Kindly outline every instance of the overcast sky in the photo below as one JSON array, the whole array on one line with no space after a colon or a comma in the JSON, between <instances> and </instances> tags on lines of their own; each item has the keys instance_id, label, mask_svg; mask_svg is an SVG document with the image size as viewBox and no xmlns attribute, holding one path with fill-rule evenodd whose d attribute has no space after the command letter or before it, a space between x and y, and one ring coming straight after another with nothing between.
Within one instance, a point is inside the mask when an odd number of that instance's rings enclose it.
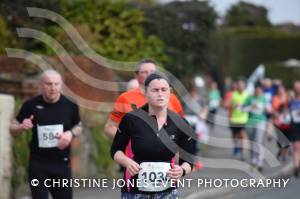
<instances>
[{"instance_id":1,"label":"overcast sky","mask_svg":"<svg viewBox=\"0 0 300 199\"><path fill-rule=\"evenodd\" d=\"M262 5L268 9L269 10L268 15L269 18L273 24L275 24L287 22L292 22L298 25L300 25L300 0L244 0L244 1L253 3L258 5ZM227 9L233 4L235 4L241 0L209 0L221 17L225 15ZM159 0L162 2L166 2L171 1L173 0Z\"/></svg>"}]
</instances>

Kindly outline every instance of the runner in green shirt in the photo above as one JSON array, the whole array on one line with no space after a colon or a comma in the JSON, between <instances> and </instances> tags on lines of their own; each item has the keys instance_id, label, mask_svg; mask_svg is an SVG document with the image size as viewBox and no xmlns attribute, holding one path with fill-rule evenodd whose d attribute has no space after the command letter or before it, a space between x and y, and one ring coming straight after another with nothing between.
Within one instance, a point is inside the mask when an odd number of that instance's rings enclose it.
<instances>
[{"instance_id":1,"label":"runner in green shirt","mask_svg":"<svg viewBox=\"0 0 300 199\"><path fill-rule=\"evenodd\" d=\"M268 111L268 106L267 99L265 98L261 84L256 84L255 87L255 91L254 95L247 98L243 109L249 112L248 129L249 138L251 142L250 146L251 146L250 154L251 156L251 160L253 167L259 169L257 170L262 171L263 162L264 158L264 149L263 144L264 136L266 128L266 119L267 121L266 113L267 109Z\"/></svg>"},{"instance_id":2,"label":"runner in green shirt","mask_svg":"<svg viewBox=\"0 0 300 199\"><path fill-rule=\"evenodd\" d=\"M207 119L208 121L209 126L210 124L210 128L211 130L214 125L215 116L220 105L221 99L221 95L218 89L218 86L216 82L214 81L212 82L211 82L209 91L208 92L208 104L209 114Z\"/></svg>"}]
</instances>

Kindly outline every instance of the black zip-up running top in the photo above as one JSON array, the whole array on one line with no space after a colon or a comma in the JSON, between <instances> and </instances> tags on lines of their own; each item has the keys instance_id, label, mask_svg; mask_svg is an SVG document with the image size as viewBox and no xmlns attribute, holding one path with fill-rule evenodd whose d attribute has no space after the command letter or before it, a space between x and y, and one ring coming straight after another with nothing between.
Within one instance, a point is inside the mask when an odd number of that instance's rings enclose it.
<instances>
[{"instance_id":1,"label":"black zip-up running top","mask_svg":"<svg viewBox=\"0 0 300 199\"><path fill-rule=\"evenodd\" d=\"M184 162L188 163L192 166L194 161L193 138L195 138L195 133L183 119L175 113L169 110L167 114L167 121L159 131L158 126L155 116L150 116L148 112L148 105L146 105L141 108L128 113L124 116L120 124L111 148L111 155L113 158L117 151L121 151L125 152L125 148L131 140L131 147L134 155L133 159L139 164L143 162L165 162L170 163L175 154L179 151L179 162L180 166ZM136 187L131 187L129 192L135 192L140 193ZM131 178L137 179L137 174ZM126 189L122 189L122 191L126 191Z\"/></svg>"}]
</instances>

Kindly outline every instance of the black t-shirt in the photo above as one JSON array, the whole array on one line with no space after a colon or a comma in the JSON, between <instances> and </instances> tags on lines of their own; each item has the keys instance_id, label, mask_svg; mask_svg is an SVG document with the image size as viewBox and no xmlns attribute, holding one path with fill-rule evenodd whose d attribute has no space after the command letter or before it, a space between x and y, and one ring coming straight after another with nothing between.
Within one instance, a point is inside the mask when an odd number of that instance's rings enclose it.
<instances>
[{"instance_id":1,"label":"black t-shirt","mask_svg":"<svg viewBox=\"0 0 300 199\"><path fill-rule=\"evenodd\" d=\"M180 157L186 152L193 155L194 154L193 145L191 136L187 135L187 131L191 132L195 135L192 129L188 126L186 122L175 113L168 110L167 122L159 131L158 129L157 122L154 116L149 116L148 111L148 105L126 114L122 119L112 145L111 150L111 156L113 157L118 150L125 152L125 148L131 140L131 147L133 154L133 159L139 164L143 162L162 162L171 163L176 153L179 152L179 156L180 158L179 163L187 162L192 166L195 160L190 157L184 160ZM138 193L144 193L139 191L137 187L131 187L129 191L126 187L122 187L122 192L126 192L128 191ZM185 124L184 128L188 127L188 129L179 129L180 121L181 119L181 124ZM138 179L137 174L130 179ZM128 180L125 175L125 180Z\"/></svg>"},{"instance_id":2,"label":"black t-shirt","mask_svg":"<svg viewBox=\"0 0 300 199\"><path fill-rule=\"evenodd\" d=\"M30 144L30 152L31 158L43 158L49 160L69 160L70 154L70 146L62 150L56 147L44 148L46 147L39 147L38 128L43 127L50 127L54 125L58 125L63 128L63 132L71 129L80 122L79 111L78 105L72 102L64 96L62 94L60 98L56 103L48 103L44 101L43 97L40 95L30 99L24 103L19 113L16 118L20 124L25 118L29 118L32 114L34 117L33 121L32 138ZM50 132L50 134L42 134L41 138L45 140L53 140L55 135Z\"/></svg>"}]
</instances>

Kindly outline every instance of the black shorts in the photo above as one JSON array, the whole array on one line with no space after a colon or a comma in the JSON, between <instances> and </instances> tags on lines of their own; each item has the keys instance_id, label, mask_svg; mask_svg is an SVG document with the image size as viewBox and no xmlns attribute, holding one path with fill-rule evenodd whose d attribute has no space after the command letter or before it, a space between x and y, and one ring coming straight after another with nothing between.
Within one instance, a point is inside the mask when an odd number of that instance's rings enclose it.
<instances>
[{"instance_id":1,"label":"black shorts","mask_svg":"<svg viewBox=\"0 0 300 199\"><path fill-rule=\"evenodd\" d=\"M266 116L267 120L271 119L272 117L272 113L266 113Z\"/></svg>"},{"instance_id":2,"label":"black shorts","mask_svg":"<svg viewBox=\"0 0 300 199\"><path fill-rule=\"evenodd\" d=\"M210 112L209 113L207 119L207 123L211 125L214 125L215 120L214 122L214 120L216 112L217 114L217 109L212 109L208 111Z\"/></svg>"},{"instance_id":3,"label":"black shorts","mask_svg":"<svg viewBox=\"0 0 300 199\"><path fill-rule=\"evenodd\" d=\"M300 126L298 125L294 126L293 125L291 131L290 136L291 142L293 142L300 141Z\"/></svg>"},{"instance_id":4,"label":"black shorts","mask_svg":"<svg viewBox=\"0 0 300 199\"><path fill-rule=\"evenodd\" d=\"M55 186L51 186L54 179L55 180L60 180L61 183L64 178L68 180L72 179L70 161L55 161L50 159L48 160L32 157L31 156L29 164L29 183L33 199L48 199L48 194L50 193L53 199L72 199L72 190L71 186L66 187L58 186L60 185ZM36 186L32 186L32 181L36 181L37 179L40 183Z\"/></svg>"},{"instance_id":5,"label":"black shorts","mask_svg":"<svg viewBox=\"0 0 300 199\"><path fill-rule=\"evenodd\" d=\"M239 134L241 131L246 130L245 124L231 124L231 126L230 127L233 135Z\"/></svg>"},{"instance_id":6,"label":"black shorts","mask_svg":"<svg viewBox=\"0 0 300 199\"><path fill-rule=\"evenodd\" d=\"M277 130L276 129L277 140L277 144L281 147L285 147L289 146L291 141L292 141L293 137L292 139L292 133L290 128L283 129L281 128L276 126Z\"/></svg>"}]
</instances>

